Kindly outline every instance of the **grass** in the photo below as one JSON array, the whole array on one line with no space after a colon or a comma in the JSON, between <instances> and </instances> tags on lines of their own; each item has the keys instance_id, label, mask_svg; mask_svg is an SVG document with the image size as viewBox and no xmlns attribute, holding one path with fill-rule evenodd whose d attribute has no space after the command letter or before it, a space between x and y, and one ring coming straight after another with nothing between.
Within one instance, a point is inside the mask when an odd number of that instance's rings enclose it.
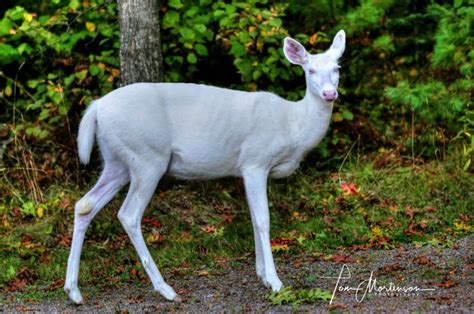
<instances>
[{"instance_id":1,"label":"grass","mask_svg":"<svg viewBox=\"0 0 474 314\"><path fill-rule=\"evenodd\" d=\"M304 168L290 178L271 182L269 192L272 226L272 244L276 255L283 256L302 253L328 256L341 247L351 248L392 248L404 243L444 244L472 232L472 207L474 196L472 174L464 171L458 154L453 154L444 161L432 161L425 164L407 165L396 160L378 169L372 159L362 160L349 158L340 169L320 171L316 167ZM164 273L195 274L204 271L218 275L223 264L232 265L253 252L252 230L241 179L226 179L218 181L186 183L169 180L162 182L145 215L144 234L157 265ZM73 186L65 188L58 185L50 190L48 201L43 204L21 208L26 202L8 196L0 207L0 289L23 292L19 297L34 300L62 295L62 285L69 249L73 204L87 189L81 186L82 191ZM101 287L119 286L128 284L149 283L137 257L116 217L116 212L124 196L123 192L97 216L88 230L81 263L80 284L90 293Z\"/></svg>"}]
</instances>

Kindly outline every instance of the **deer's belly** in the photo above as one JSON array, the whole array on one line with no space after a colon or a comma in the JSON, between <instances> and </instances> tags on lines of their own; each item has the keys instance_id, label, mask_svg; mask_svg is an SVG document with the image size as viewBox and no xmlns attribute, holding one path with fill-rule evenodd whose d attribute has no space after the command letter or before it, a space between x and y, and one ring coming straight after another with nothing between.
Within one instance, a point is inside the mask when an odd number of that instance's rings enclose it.
<instances>
[{"instance_id":1,"label":"deer's belly","mask_svg":"<svg viewBox=\"0 0 474 314\"><path fill-rule=\"evenodd\" d=\"M276 165L270 169L270 177L273 178L281 178L286 177L292 174L299 166L299 162L291 161L287 161Z\"/></svg>"},{"instance_id":2,"label":"deer's belly","mask_svg":"<svg viewBox=\"0 0 474 314\"><path fill-rule=\"evenodd\" d=\"M239 173L237 168L238 154L221 148L220 150L209 150L203 151L199 150L173 151L168 168L168 174L180 179L193 180L199 180L219 178L229 176L238 176Z\"/></svg>"}]
</instances>

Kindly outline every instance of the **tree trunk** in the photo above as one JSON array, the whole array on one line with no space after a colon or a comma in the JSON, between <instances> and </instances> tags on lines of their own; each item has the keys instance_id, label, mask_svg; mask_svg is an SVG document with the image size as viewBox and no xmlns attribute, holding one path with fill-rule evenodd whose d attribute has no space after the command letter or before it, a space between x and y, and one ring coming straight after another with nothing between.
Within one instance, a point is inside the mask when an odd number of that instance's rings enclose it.
<instances>
[{"instance_id":1,"label":"tree trunk","mask_svg":"<svg viewBox=\"0 0 474 314\"><path fill-rule=\"evenodd\" d=\"M118 0L120 32L120 51L121 73L121 86L138 82L158 82L162 81L162 57L160 45L159 0Z\"/></svg>"}]
</instances>

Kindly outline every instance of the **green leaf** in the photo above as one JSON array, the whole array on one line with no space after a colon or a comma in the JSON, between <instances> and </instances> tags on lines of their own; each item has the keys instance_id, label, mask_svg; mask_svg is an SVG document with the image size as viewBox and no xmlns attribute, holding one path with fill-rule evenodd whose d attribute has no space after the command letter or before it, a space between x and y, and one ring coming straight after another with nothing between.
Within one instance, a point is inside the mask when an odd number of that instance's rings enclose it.
<instances>
[{"instance_id":1,"label":"green leaf","mask_svg":"<svg viewBox=\"0 0 474 314\"><path fill-rule=\"evenodd\" d=\"M281 27L282 24L282 20L279 18L274 18L276 19L272 19L269 21L269 25L270 25L277 28Z\"/></svg>"},{"instance_id":2,"label":"green leaf","mask_svg":"<svg viewBox=\"0 0 474 314\"><path fill-rule=\"evenodd\" d=\"M197 58L195 54L193 53L189 53L187 56L187 61L192 64L198 63L197 62Z\"/></svg>"},{"instance_id":3,"label":"green leaf","mask_svg":"<svg viewBox=\"0 0 474 314\"><path fill-rule=\"evenodd\" d=\"M181 33L182 38L186 40L190 40L194 39L195 35L195 34L192 30L192 29L185 27L181 27L179 30L180 35Z\"/></svg>"},{"instance_id":4,"label":"green leaf","mask_svg":"<svg viewBox=\"0 0 474 314\"><path fill-rule=\"evenodd\" d=\"M167 12L166 13L163 18L163 26L166 27L171 27L176 26L180 19L179 13L175 11L171 10Z\"/></svg>"},{"instance_id":5,"label":"green leaf","mask_svg":"<svg viewBox=\"0 0 474 314\"><path fill-rule=\"evenodd\" d=\"M59 114L63 116L67 115L68 109L67 107L63 105L64 106L59 106L58 109Z\"/></svg>"},{"instance_id":6,"label":"green leaf","mask_svg":"<svg viewBox=\"0 0 474 314\"><path fill-rule=\"evenodd\" d=\"M28 80L27 82L27 86L32 89L36 88L39 83L39 81L37 80Z\"/></svg>"},{"instance_id":7,"label":"green leaf","mask_svg":"<svg viewBox=\"0 0 474 314\"><path fill-rule=\"evenodd\" d=\"M353 115L350 111L344 110L342 113L342 117L347 120L353 120Z\"/></svg>"},{"instance_id":8,"label":"green leaf","mask_svg":"<svg viewBox=\"0 0 474 314\"><path fill-rule=\"evenodd\" d=\"M22 19L23 19L23 14L26 12L24 8L19 6L16 6L16 7L7 11L6 16L10 17L11 20L16 21Z\"/></svg>"},{"instance_id":9,"label":"green leaf","mask_svg":"<svg viewBox=\"0 0 474 314\"><path fill-rule=\"evenodd\" d=\"M114 32L114 26L105 24L100 24L99 26L99 30L100 34L106 37L112 37Z\"/></svg>"},{"instance_id":10,"label":"green leaf","mask_svg":"<svg viewBox=\"0 0 474 314\"><path fill-rule=\"evenodd\" d=\"M471 164L471 159L468 159L464 165L463 167L463 171L468 171L469 168Z\"/></svg>"},{"instance_id":11,"label":"green leaf","mask_svg":"<svg viewBox=\"0 0 474 314\"><path fill-rule=\"evenodd\" d=\"M261 71L257 70L253 72L252 76L254 80L257 80L261 75Z\"/></svg>"},{"instance_id":12,"label":"green leaf","mask_svg":"<svg viewBox=\"0 0 474 314\"><path fill-rule=\"evenodd\" d=\"M0 63L3 63L8 64L10 59L13 59L19 56L19 54L16 48L8 44L6 44L0 43Z\"/></svg>"},{"instance_id":13,"label":"green leaf","mask_svg":"<svg viewBox=\"0 0 474 314\"><path fill-rule=\"evenodd\" d=\"M8 35L13 25L13 23L7 18L3 18L0 23L0 36L3 36Z\"/></svg>"},{"instance_id":14,"label":"green leaf","mask_svg":"<svg viewBox=\"0 0 474 314\"><path fill-rule=\"evenodd\" d=\"M185 15L189 17L191 17L195 15L199 12L199 7L195 6L192 6L192 7L187 10L186 9Z\"/></svg>"},{"instance_id":15,"label":"green leaf","mask_svg":"<svg viewBox=\"0 0 474 314\"><path fill-rule=\"evenodd\" d=\"M33 50L33 48L26 43L22 43L17 49L20 55L21 55L26 51L27 53L31 53Z\"/></svg>"},{"instance_id":16,"label":"green leaf","mask_svg":"<svg viewBox=\"0 0 474 314\"><path fill-rule=\"evenodd\" d=\"M73 82L75 80L75 76L76 75L72 74L70 75L64 79L64 82L65 86L70 86Z\"/></svg>"},{"instance_id":17,"label":"green leaf","mask_svg":"<svg viewBox=\"0 0 474 314\"><path fill-rule=\"evenodd\" d=\"M79 79L80 82L84 80L87 76L88 70L81 70L83 71L76 72L75 75L77 79Z\"/></svg>"},{"instance_id":18,"label":"green leaf","mask_svg":"<svg viewBox=\"0 0 474 314\"><path fill-rule=\"evenodd\" d=\"M80 1L78 0L71 0L69 3L69 8L74 9L72 10L77 10L81 5Z\"/></svg>"},{"instance_id":19,"label":"green leaf","mask_svg":"<svg viewBox=\"0 0 474 314\"><path fill-rule=\"evenodd\" d=\"M168 0L168 5L173 8L176 9L180 9L183 5L180 0Z\"/></svg>"},{"instance_id":20,"label":"green leaf","mask_svg":"<svg viewBox=\"0 0 474 314\"><path fill-rule=\"evenodd\" d=\"M214 17L217 18L222 17L220 16L225 16L226 12L225 14L225 11L221 10L215 10L213 13Z\"/></svg>"},{"instance_id":21,"label":"green leaf","mask_svg":"<svg viewBox=\"0 0 474 314\"><path fill-rule=\"evenodd\" d=\"M238 42L234 41L231 48L230 53L236 57L239 57L244 55L245 53L246 55L246 50L245 46Z\"/></svg>"},{"instance_id":22,"label":"green leaf","mask_svg":"<svg viewBox=\"0 0 474 314\"><path fill-rule=\"evenodd\" d=\"M462 5L463 1L461 0L454 0L454 7L457 8L458 8Z\"/></svg>"},{"instance_id":23,"label":"green leaf","mask_svg":"<svg viewBox=\"0 0 474 314\"><path fill-rule=\"evenodd\" d=\"M198 24L194 25L194 28L200 33L204 33L207 29L207 27L203 24Z\"/></svg>"},{"instance_id":24,"label":"green leaf","mask_svg":"<svg viewBox=\"0 0 474 314\"><path fill-rule=\"evenodd\" d=\"M202 44L198 43L195 47L195 51L201 56L208 56L208 52L207 47Z\"/></svg>"},{"instance_id":25,"label":"green leaf","mask_svg":"<svg viewBox=\"0 0 474 314\"><path fill-rule=\"evenodd\" d=\"M253 69L252 68L252 67L248 60L239 58L238 58L234 60L234 61L235 66L237 67L239 71L242 75L244 80L247 80L251 74Z\"/></svg>"},{"instance_id":26,"label":"green leaf","mask_svg":"<svg viewBox=\"0 0 474 314\"><path fill-rule=\"evenodd\" d=\"M98 75L101 71L99 67L95 64L90 64L89 68L90 74L94 76Z\"/></svg>"}]
</instances>

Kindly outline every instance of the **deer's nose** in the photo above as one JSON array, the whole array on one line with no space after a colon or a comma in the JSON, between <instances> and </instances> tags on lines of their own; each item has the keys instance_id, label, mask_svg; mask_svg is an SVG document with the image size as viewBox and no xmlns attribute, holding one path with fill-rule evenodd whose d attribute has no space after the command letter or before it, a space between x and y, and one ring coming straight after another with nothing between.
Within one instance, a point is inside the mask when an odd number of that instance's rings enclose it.
<instances>
[{"instance_id":1,"label":"deer's nose","mask_svg":"<svg viewBox=\"0 0 474 314\"><path fill-rule=\"evenodd\" d=\"M337 91L335 90L323 90L323 96L325 100L331 101L336 99L337 97Z\"/></svg>"}]
</instances>

